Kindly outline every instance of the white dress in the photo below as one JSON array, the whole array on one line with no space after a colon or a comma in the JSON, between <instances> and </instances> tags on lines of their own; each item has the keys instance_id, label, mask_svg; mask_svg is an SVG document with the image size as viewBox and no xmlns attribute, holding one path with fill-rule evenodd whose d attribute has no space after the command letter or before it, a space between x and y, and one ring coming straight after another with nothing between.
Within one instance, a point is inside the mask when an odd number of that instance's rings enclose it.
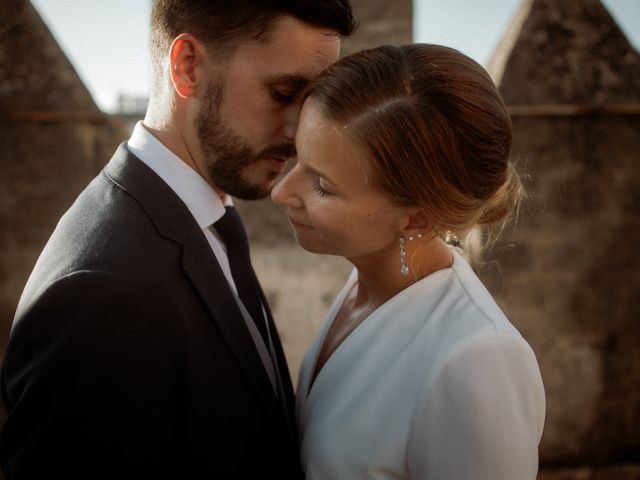
<instances>
[{"instance_id":1,"label":"white dress","mask_svg":"<svg viewBox=\"0 0 640 480\"><path fill-rule=\"evenodd\" d=\"M534 352L504 315L461 255L454 251L453 267L436 272L405 289L377 309L348 336L325 363L310 389L311 377L322 342L345 297L357 279L354 271L327 316L302 365L298 384L297 411L302 449L301 458L308 480L409 479L446 480L534 480L538 470L538 446L544 425L545 399L542 381Z\"/></svg>"}]
</instances>

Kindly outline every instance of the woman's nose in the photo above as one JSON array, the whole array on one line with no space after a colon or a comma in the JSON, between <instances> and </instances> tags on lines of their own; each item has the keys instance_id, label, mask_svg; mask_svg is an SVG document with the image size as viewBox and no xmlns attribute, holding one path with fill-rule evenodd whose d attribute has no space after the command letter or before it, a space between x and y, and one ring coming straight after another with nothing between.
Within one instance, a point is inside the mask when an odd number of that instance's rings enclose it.
<instances>
[{"instance_id":1,"label":"woman's nose","mask_svg":"<svg viewBox=\"0 0 640 480\"><path fill-rule=\"evenodd\" d=\"M280 205L295 208L302 208L303 203L299 195L296 193L295 188L296 166L294 166L292 170L287 173L274 187L271 192L271 197L274 202Z\"/></svg>"}]
</instances>

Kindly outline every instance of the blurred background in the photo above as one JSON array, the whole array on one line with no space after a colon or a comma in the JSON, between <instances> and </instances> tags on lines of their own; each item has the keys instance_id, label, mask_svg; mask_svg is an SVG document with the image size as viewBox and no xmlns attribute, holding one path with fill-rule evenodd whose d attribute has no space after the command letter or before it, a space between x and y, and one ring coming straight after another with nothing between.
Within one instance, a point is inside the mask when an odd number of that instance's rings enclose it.
<instances>
[{"instance_id":1,"label":"blurred background","mask_svg":"<svg viewBox=\"0 0 640 480\"><path fill-rule=\"evenodd\" d=\"M640 478L640 265L637 252L640 232L640 0L414 0L352 0L361 25L357 34L343 42L343 54L387 43L430 42L456 47L484 65L498 84L514 122L514 158L530 193L515 223L507 227L476 269L509 317L531 344L539 359L547 395L547 418L541 448L541 480L623 480ZM133 125L144 116L149 80L146 49L151 0L0 0L0 354L5 348L19 295L41 250L63 212L110 158L117 144L127 139ZM297 248L283 214L267 200L240 204L252 242L252 259L271 302L295 382L299 362L351 267L341 259L311 255Z\"/></svg>"}]
</instances>

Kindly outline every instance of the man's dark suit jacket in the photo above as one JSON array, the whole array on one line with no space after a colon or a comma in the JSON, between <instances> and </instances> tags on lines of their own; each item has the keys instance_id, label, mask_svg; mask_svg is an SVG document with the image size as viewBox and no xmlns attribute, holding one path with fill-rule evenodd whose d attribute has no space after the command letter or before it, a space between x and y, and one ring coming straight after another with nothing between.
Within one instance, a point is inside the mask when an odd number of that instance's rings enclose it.
<instances>
[{"instance_id":1,"label":"man's dark suit jacket","mask_svg":"<svg viewBox=\"0 0 640 480\"><path fill-rule=\"evenodd\" d=\"M239 308L206 238L181 199L151 170L122 145L100 175L87 187L60 222L41 255L21 298L3 365L2 396L9 414L0 437L0 460L7 479L82 478L191 479L300 478L298 452L292 427L293 393L280 341L274 340L286 394L287 410L275 395Z\"/></svg>"}]
</instances>

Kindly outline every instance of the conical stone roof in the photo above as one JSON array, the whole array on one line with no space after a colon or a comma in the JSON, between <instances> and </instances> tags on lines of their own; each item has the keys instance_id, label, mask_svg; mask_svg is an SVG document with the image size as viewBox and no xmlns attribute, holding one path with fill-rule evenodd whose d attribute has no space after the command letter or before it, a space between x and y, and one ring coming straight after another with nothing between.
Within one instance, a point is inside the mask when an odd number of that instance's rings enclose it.
<instances>
[{"instance_id":1,"label":"conical stone roof","mask_svg":"<svg viewBox=\"0 0 640 480\"><path fill-rule=\"evenodd\" d=\"M511 104L568 103L581 104L596 104L640 101L640 55L634 50L621 30L599 0L524 0L489 65L489 71L499 85L506 103Z\"/></svg>"},{"instance_id":2,"label":"conical stone roof","mask_svg":"<svg viewBox=\"0 0 640 480\"><path fill-rule=\"evenodd\" d=\"M38 111L70 111L99 112L98 108L71 64L30 2L26 0L0 0L0 110L7 112Z\"/></svg>"}]
</instances>

